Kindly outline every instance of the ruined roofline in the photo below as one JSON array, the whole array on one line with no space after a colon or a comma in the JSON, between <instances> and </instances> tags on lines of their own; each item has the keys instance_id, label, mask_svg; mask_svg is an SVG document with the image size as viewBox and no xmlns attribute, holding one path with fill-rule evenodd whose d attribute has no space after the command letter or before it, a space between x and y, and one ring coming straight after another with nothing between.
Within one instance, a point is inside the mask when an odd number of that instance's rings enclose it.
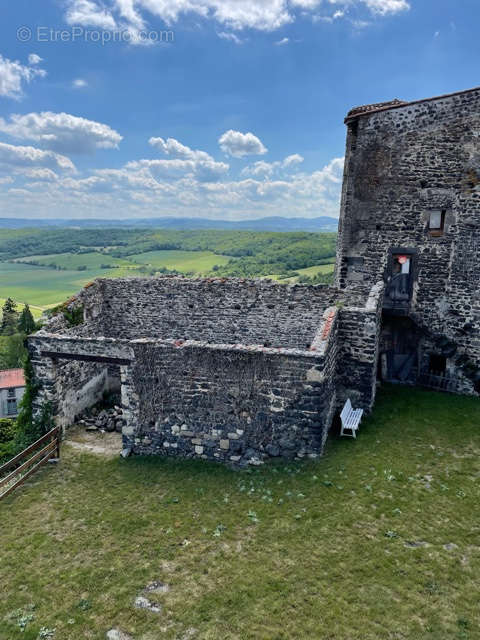
<instances>
[{"instance_id":1,"label":"ruined roofline","mask_svg":"<svg viewBox=\"0 0 480 640\"><path fill-rule=\"evenodd\" d=\"M361 116L365 116L371 114L415 105L467 94L480 90L479 86L473 88L441 95L417 100L411 101L404 101L397 99L391 101L355 107L349 111L344 121L347 124L351 123Z\"/></svg>"}]
</instances>

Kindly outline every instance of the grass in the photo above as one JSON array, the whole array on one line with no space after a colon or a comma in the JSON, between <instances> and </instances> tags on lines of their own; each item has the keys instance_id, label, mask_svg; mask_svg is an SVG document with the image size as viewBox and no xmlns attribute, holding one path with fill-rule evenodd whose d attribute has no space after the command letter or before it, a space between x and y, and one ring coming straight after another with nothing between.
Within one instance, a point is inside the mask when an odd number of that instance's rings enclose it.
<instances>
[{"instance_id":1,"label":"grass","mask_svg":"<svg viewBox=\"0 0 480 640\"><path fill-rule=\"evenodd\" d=\"M79 254L69 253L32 256L24 258L18 259L18 262L25 263L35 262L44 266L56 265L56 266L64 269L73 270L80 266L85 266L89 269L100 269L102 265L106 265L126 267L135 266L128 260L113 257L107 254L103 254L99 252L90 252L92 253Z\"/></svg>"},{"instance_id":2,"label":"grass","mask_svg":"<svg viewBox=\"0 0 480 640\"><path fill-rule=\"evenodd\" d=\"M437 394L406 388L388 387L381 391L374 414L364 421L357 440L330 440L326 455L315 461L270 464L247 472L235 472L210 463L153 458L107 459L64 447L61 465L43 470L14 495L0 503L0 537L1 561L0 640L35 640L41 626L56 630L55 640L103 639L107 630L117 626L140 640L196 638L210 640L288 639L355 640L465 640L479 638L478 578L480 571L480 528L477 515L480 493L480 400ZM171 585L168 593L151 597L162 605L161 615L132 608L134 598L154 579ZM18 626L21 615L34 615L23 633Z\"/></svg>"},{"instance_id":3,"label":"grass","mask_svg":"<svg viewBox=\"0 0 480 640\"><path fill-rule=\"evenodd\" d=\"M171 250L164 250L162 251L154 251L128 256L133 261L145 265L149 265L155 268L159 268L163 267L185 273L191 272L200 273L205 273L210 271L215 265L222 266L226 265L232 258L225 256L215 254L209 251L193 251Z\"/></svg>"},{"instance_id":4,"label":"grass","mask_svg":"<svg viewBox=\"0 0 480 640\"><path fill-rule=\"evenodd\" d=\"M0 263L0 291L3 298L10 296L16 301L43 307L57 304L67 299L82 288L86 283L100 276L107 276L114 271L118 276L123 269L106 270L102 269L90 269L86 271L61 271L44 267L39 267L18 263Z\"/></svg>"}]
</instances>

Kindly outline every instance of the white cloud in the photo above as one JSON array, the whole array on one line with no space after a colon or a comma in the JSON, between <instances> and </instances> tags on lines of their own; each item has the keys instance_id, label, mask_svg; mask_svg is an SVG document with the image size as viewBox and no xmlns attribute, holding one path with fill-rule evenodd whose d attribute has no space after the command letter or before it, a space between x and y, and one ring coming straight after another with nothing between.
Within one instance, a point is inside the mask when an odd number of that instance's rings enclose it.
<instances>
[{"instance_id":1,"label":"white cloud","mask_svg":"<svg viewBox=\"0 0 480 640\"><path fill-rule=\"evenodd\" d=\"M241 158L250 155L264 155L268 150L257 136L250 132L244 134L240 132L232 130L229 130L220 137L218 142L222 151L229 155L237 158Z\"/></svg>"},{"instance_id":2,"label":"white cloud","mask_svg":"<svg viewBox=\"0 0 480 640\"><path fill-rule=\"evenodd\" d=\"M58 179L58 174L54 171L48 168L35 168L33 169L29 169L24 171L24 175L28 178L36 180L54 181Z\"/></svg>"},{"instance_id":3,"label":"white cloud","mask_svg":"<svg viewBox=\"0 0 480 640\"><path fill-rule=\"evenodd\" d=\"M36 77L44 77L47 75L45 70L22 65L19 61L14 61L4 58L0 53L0 96L17 99L21 98L23 94L23 84L31 82Z\"/></svg>"},{"instance_id":4,"label":"white cloud","mask_svg":"<svg viewBox=\"0 0 480 640\"><path fill-rule=\"evenodd\" d=\"M283 162L283 167L289 167L300 164L304 161L304 158L299 154L293 154L286 157Z\"/></svg>"},{"instance_id":5,"label":"white cloud","mask_svg":"<svg viewBox=\"0 0 480 640\"><path fill-rule=\"evenodd\" d=\"M28 61L30 65L36 65L40 64L43 60L40 56L34 53L31 53L28 57Z\"/></svg>"},{"instance_id":6,"label":"white cloud","mask_svg":"<svg viewBox=\"0 0 480 640\"><path fill-rule=\"evenodd\" d=\"M155 180L174 179L179 179L187 175L191 176L202 182L211 182L216 181L223 177L229 170L229 165L222 162L217 162L212 159L206 160L184 160L180 159L164 160L145 160L134 161L127 164L125 169L147 169Z\"/></svg>"},{"instance_id":7,"label":"white cloud","mask_svg":"<svg viewBox=\"0 0 480 640\"><path fill-rule=\"evenodd\" d=\"M244 44L245 41L238 37L236 34L228 32L218 32L217 35L222 39L228 40L233 42L238 45Z\"/></svg>"},{"instance_id":8,"label":"white cloud","mask_svg":"<svg viewBox=\"0 0 480 640\"><path fill-rule=\"evenodd\" d=\"M102 169L78 178L65 177L49 180L47 174L29 175L37 181L21 184L23 174L18 175L14 190L8 184L0 188L0 208L9 211L9 215L30 216L33 210L40 217L104 217L117 218L121 215L128 218L173 215L177 216L245 219L273 215L312 217L320 215L338 216L343 166L343 159L337 158L321 169L312 173L296 173L280 179L227 179L213 182L201 180L192 173L182 173L185 168L181 163L194 163L187 160L143 160L129 163L120 169ZM172 162L177 163L178 175L172 175Z\"/></svg>"},{"instance_id":9,"label":"white cloud","mask_svg":"<svg viewBox=\"0 0 480 640\"><path fill-rule=\"evenodd\" d=\"M41 167L65 171L75 171L75 167L69 158L63 155L29 146L16 146L0 142L0 168L8 171L13 170L21 171L37 167Z\"/></svg>"},{"instance_id":10,"label":"white cloud","mask_svg":"<svg viewBox=\"0 0 480 640\"><path fill-rule=\"evenodd\" d=\"M149 139L149 144L163 153L175 159L201 161L210 161L214 159L206 152L198 150L193 150L189 147L184 145L177 140L172 138L165 140L160 137L153 137Z\"/></svg>"},{"instance_id":11,"label":"white cloud","mask_svg":"<svg viewBox=\"0 0 480 640\"><path fill-rule=\"evenodd\" d=\"M394 14L406 10L410 9L410 4L405 0L362 0L365 4L373 13L377 13L381 15L385 15L389 13Z\"/></svg>"},{"instance_id":12,"label":"white cloud","mask_svg":"<svg viewBox=\"0 0 480 640\"><path fill-rule=\"evenodd\" d=\"M247 29L254 29L264 31L274 31L294 22L299 14L316 17L316 10L326 3L339 6L339 11L322 19L329 21L343 16L345 7L357 6L379 15L394 14L409 9L408 0L179 0L95 0L68 0L66 18L68 23L89 26L111 30L126 29L134 33L141 29L148 27L147 17L156 16L170 26L189 14L202 18L211 20L231 31L222 31L220 36L234 41L231 32Z\"/></svg>"},{"instance_id":13,"label":"white cloud","mask_svg":"<svg viewBox=\"0 0 480 640\"><path fill-rule=\"evenodd\" d=\"M300 154L293 154L288 156L282 161L277 161L270 163L263 161L257 161L252 165L244 168L241 173L245 176L252 176L269 178L276 172L284 170L288 170L302 163L304 159Z\"/></svg>"},{"instance_id":14,"label":"white cloud","mask_svg":"<svg viewBox=\"0 0 480 640\"><path fill-rule=\"evenodd\" d=\"M149 139L149 144L171 158L168 160L142 160L135 163L130 163L127 167L137 166L139 162L144 167L148 167L153 175L160 178L178 176L191 175L202 181L215 181L219 179L227 173L229 169L229 165L223 162L217 162L209 153L199 150L194 150L187 146L172 138L164 139L160 137L153 137Z\"/></svg>"},{"instance_id":15,"label":"white cloud","mask_svg":"<svg viewBox=\"0 0 480 640\"><path fill-rule=\"evenodd\" d=\"M72 83L73 88L79 89L86 88L88 85L87 81L83 80L85 79L78 78L76 79L74 79Z\"/></svg>"},{"instance_id":16,"label":"white cloud","mask_svg":"<svg viewBox=\"0 0 480 640\"><path fill-rule=\"evenodd\" d=\"M115 30L117 26L116 22L111 12L100 6L96 2L89 0L71 0L68 4L66 19L69 24L87 26L99 28L107 30Z\"/></svg>"},{"instance_id":17,"label":"white cloud","mask_svg":"<svg viewBox=\"0 0 480 640\"><path fill-rule=\"evenodd\" d=\"M108 149L117 148L122 139L121 135L107 125L64 113L42 112L23 115L15 114L10 116L9 122L0 117L0 131L18 139L35 141L42 147L62 153L90 153L97 149Z\"/></svg>"},{"instance_id":18,"label":"white cloud","mask_svg":"<svg viewBox=\"0 0 480 640\"><path fill-rule=\"evenodd\" d=\"M288 37L285 37L280 40L275 42L274 44L278 46L282 46L287 45L290 41Z\"/></svg>"}]
</instances>

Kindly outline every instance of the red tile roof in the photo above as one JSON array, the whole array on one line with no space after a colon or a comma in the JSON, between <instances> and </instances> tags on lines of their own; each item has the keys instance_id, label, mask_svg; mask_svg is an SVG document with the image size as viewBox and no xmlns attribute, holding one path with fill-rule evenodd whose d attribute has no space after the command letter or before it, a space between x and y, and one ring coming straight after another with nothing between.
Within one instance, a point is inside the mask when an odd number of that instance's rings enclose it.
<instances>
[{"instance_id":1,"label":"red tile roof","mask_svg":"<svg viewBox=\"0 0 480 640\"><path fill-rule=\"evenodd\" d=\"M478 91L480 87L476 87L469 89L442 95L416 100L408 102L396 99L389 102L380 103L356 107L349 111L345 119L345 124L360 116L366 115L377 112L395 109L405 106L407 106L429 102L466 94L473 92Z\"/></svg>"},{"instance_id":2,"label":"red tile roof","mask_svg":"<svg viewBox=\"0 0 480 640\"><path fill-rule=\"evenodd\" d=\"M19 387L25 387L25 382L24 373L23 369L13 369L9 370L0 371L0 389Z\"/></svg>"}]
</instances>

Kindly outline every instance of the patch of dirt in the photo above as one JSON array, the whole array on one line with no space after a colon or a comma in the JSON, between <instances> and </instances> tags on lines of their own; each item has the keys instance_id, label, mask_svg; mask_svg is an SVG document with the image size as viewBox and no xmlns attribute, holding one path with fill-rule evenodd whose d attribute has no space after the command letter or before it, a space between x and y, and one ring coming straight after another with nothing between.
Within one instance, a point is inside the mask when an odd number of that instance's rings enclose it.
<instances>
[{"instance_id":1,"label":"patch of dirt","mask_svg":"<svg viewBox=\"0 0 480 640\"><path fill-rule=\"evenodd\" d=\"M78 450L88 453L109 457L117 457L120 453L122 449L122 435L116 432L103 432L99 431L91 432L86 431L84 427L76 425L67 430L65 439L63 443L64 446L70 446Z\"/></svg>"}]
</instances>

